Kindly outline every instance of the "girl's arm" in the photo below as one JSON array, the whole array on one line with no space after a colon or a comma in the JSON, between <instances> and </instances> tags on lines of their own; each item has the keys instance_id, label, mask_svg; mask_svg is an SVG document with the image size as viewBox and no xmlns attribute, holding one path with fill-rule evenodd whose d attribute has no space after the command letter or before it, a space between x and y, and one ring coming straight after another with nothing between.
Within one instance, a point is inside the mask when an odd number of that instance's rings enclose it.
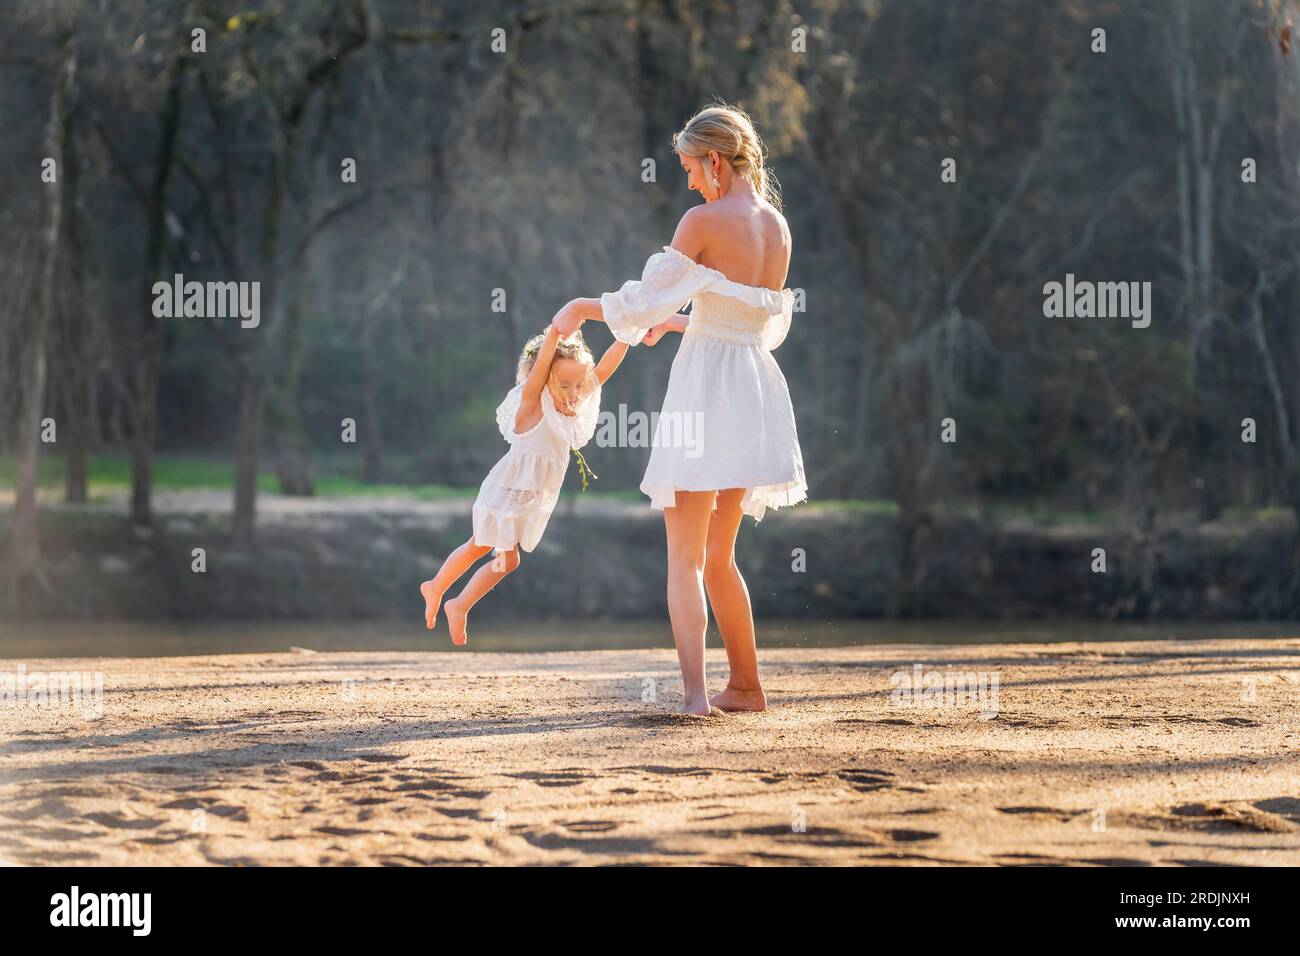
<instances>
[{"instance_id":1,"label":"girl's arm","mask_svg":"<svg viewBox=\"0 0 1300 956\"><path fill-rule=\"evenodd\" d=\"M594 372L602 386L617 369L625 356L629 346L626 342L616 340L604 353ZM672 330L684 332L689 320L689 315L678 313L647 333L642 343L653 346L666 331Z\"/></svg>"},{"instance_id":2,"label":"girl's arm","mask_svg":"<svg viewBox=\"0 0 1300 956\"><path fill-rule=\"evenodd\" d=\"M539 399L548 379L552 362L556 351L559 339L559 332L554 323L548 327L544 341L538 355L528 376L524 383L522 394L524 399L535 401Z\"/></svg>"},{"instance_id":3,"label":"girl's arm","mask_svg":"<svg viewBox=\"0 0 1300 956\"><path fill-rule=\"evenodd\" d=\"M629 347L627 343L616 340L604 353L596 367L594 373L601 385L604 385L621 363Z\"/></svg>"},{"instance_id":4,"label":"girl's arm","mask_svg":"<svg viewBox=\"0 0 1300 956\"><path fill-rule=\"evenodd\" d=\"M540 412L541 393L546 384L559 339L559 332L553 323L548 329L543 344L521 391L520 403L515 418L515 431L524 431L529 427L520 423L530 420L536 423L535 414Z\"/></svg>"}]
</instances>

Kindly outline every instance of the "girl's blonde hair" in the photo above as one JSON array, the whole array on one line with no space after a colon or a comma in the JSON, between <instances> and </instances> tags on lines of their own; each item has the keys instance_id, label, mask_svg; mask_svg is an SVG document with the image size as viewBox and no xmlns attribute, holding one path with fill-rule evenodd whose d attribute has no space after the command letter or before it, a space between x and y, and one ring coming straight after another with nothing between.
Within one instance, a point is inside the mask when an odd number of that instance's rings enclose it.
<instances>
[{"instance_id":1,"label":"girl's blonde hair","mask_svg":"<svg viewBox=\"0 0 1300 956\"><path fill-rule=\"evenodd\" d=\"M575 360L588 367L586 379L580 392L584 395L590 391L595 382L594 368L595 364L594 356L578 329L566 340L561 338L557 343L554 359L565 358ZM547 335L543 332L532 337L527 341L518 361L516 377L516 384L522 384L528 377L534 367ZM554 360L547 382L553 391L556 380Z\"/></svg>"},{"instance_id":2,"label":"girl's blonde hair","mask_svg":"<svg viewBox=\"0 0 1300 956\"><path fill-rule=\"evenodd\" d=\"M766 164L765 148L748 115L742 108L722 103L702 109L692 116L681 130L672 136L673 148L686 156L704 158L710 150L716 150L721 158L730 164L735 173L749 180L756 194L763 198L780 211L782 204L778 182Z\"/></svg>"}]
</instances>

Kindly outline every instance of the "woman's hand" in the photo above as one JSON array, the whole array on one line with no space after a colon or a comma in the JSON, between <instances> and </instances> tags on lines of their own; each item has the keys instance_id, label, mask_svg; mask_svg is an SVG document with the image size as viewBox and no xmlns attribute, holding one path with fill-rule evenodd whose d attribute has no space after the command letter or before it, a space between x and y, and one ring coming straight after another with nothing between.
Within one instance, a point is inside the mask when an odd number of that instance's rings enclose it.
<instances>
[{"instance_id":1,"label":"woman's hand","mask_svg":"<svg viewBox=\"0 0 1300 956\"><path fill-rule=\"evenodd\" d=\"M684 333L689 323L689 315L679 313L650 328L642 339L641 344L653 346L668 332L675 332Z\"/></svg>"},{"instance_id":2,"label":"woman's hand","mask_svg":"<svg viewBox=\"0 0 1300 956\"><path fill-rule=\"evenodd\" d=\"M575 302L571 301L561 308L556 314L552 321L552 325L556 328L561 338L566 338L579 328L583 321L575 306Z\"/></svg>"}]
</instances>

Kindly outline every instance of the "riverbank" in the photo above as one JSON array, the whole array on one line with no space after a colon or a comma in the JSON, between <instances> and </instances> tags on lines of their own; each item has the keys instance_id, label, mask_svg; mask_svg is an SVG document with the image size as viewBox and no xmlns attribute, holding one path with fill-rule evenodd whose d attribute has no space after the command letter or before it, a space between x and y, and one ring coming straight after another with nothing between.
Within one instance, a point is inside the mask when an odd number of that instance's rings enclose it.
<instances>
[{"instance_id":1,"label":"riverbank","mask_svg":"<svg viewBox=\"0 0 1300 956\"><path fill-rule=\"evenodd\" d=\"M1148 536L1126 527L953 516L920 528L908 578L899 515L878 508L809 503L769 512L760 524L744 519L737 556L759 617L828 619L858 617L1034 618L1275 620L1300 618L1300 597L1287 583L1294 523L1287 517L1202 523L1172 518ZM232 545L228 492L160 492L154 529L144 535L129 528L122 498L84 506L54 505L42 509L43 564L14 607L0 607L0 617L125 619L402 618L411 614L411 594L469 534L471 499L418 500L398 497L291 498L262 495L257 546L246 550ZM476 613L484 620L611 619L666 618L663 516L645 503L564 495L539 546ZM0 554L5 549L10 512L0 508ZM1097 562L1096 549L1105 550L1104 571Z\"/></svg>"},{"instance_id":2,"label":"riverbank","mask_svg":"<svg viewBox=\"0 0 1300 956\"><path fill-rule=\"evenodd\" d=\"M0 859L22 864L518 864L1295 865L1300 863L1300 638L1267 640L777 649L763 652L770 711L705 719L679 716L680 683L672 650L556 653L283 653L178 658L23 661L24 680L56 670L103 674L102 714L43 706L8 709L0 773ZM969 674L980 694L901 697L904 684L931 674ZM725 660L714 652L709 675L715 689L725 681ZM17 674L18 661L2 661L0 673Z\"/></svg>"}]
</instances>

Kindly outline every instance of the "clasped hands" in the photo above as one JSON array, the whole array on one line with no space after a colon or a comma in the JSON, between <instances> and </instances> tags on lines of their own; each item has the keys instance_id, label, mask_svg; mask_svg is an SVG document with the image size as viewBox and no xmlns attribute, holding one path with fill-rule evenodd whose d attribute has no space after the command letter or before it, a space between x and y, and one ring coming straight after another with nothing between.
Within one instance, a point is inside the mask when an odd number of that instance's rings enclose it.
<instances>
[{"instance_id":1,"label":"clasped hands","mask_svg":"<svg viewBox=\"0 0 1300 956\"><path fill-rule=\"evenodd\" d=\"M583 312L589 300L575 299L564 305L553 317L552 325L562 339L566 339L580 328L585 319ZM683 331L676 322L682 316L675 316L652 327L647 331L640 344L654 346L668 331Z\"/></svg>"},{"instance_id":2,"label":"clasped hands","mask_svg":"<svg viewBox=\"0 0 1300 956\"><path fill-rule=\"evenodd\" d=\"M580 312L581 300L573 300L564 305L553 317L552 323L561 338L567 338L578 330L585 319Z\"/></svg>"}]
</instances>

